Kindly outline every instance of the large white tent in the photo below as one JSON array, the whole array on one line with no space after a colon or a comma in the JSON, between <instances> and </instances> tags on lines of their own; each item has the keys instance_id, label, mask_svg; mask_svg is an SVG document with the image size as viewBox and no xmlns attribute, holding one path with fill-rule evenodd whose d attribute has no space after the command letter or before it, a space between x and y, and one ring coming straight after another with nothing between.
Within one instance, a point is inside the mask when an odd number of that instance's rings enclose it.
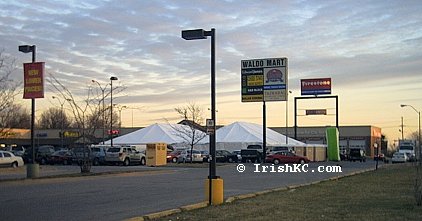
<instances>
[{"instance_id":1,"label":"large white tent","mask_svg":"<svg viewBox=\"0 0 422 221\"><path fill-rule=\"evenodd\" d=\"M263 144L263 129L262 125L252 123L244 122L235 122L219 129L218 128L216 135L217 149L225 149L231 151L245 148L251 144ZM267 146L293 146L291 147L300 146L306 146L306 144L288 137L273 130L266 128L266 142Z\"/></svg>"},{"instance_id":2,"label":"large white tent","mask_svg":"<svg viewBox=\"0 0 422 221\"><path fill-rule=\"evenodd\" d=\"M157 124L157 123L144 128L113 139L113 145L141 145L151 143L157 143L162 142L160 143L175 144L182 144L186 142L186 139L183 139L183 134L185 134L180 131L188 131L190 130L189 126L178 124ZM194 133L203 134L203 131L195 130L197 131ZM104 143L107 144L111 144L110 139Z\"/></svg>"}]
</instances>

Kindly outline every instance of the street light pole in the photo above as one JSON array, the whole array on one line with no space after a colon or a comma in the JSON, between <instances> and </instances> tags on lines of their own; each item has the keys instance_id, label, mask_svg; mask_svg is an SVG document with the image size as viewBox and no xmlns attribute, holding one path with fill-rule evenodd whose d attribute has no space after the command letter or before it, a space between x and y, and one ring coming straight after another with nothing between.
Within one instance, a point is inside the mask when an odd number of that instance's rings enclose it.
<instances>
[{"instance_id":1,"label":"street light pole","mask_svg":"<svg viewBox=\"0 0 422 221\"><path fill-rule=\"evenodd\" d=\"M215 136L216 128L216 85L215 80L216 76L215 71L215 30L213 27L210 31L206 31L202 29L186 30L182 30L182 38L186 40L195 40L206 39L209 35L211 38L211 116L213 123L211 130L213 131L209 134L210 139L210 143L209 150L210 156L209 179L209 204L212 205L212 180L218 178L216 175L216 134Z\"/></svg>"},{"instance_id":2,"label":"street light pole","mask_svg":"<svg viewBox=\"0 0 422 221\"><path fill-rule=\"evenodd\" d=\"M102 137L102 143L104 146L105 142L105 91L108 84L103 88L98 81L94 80L92 80L93 83L97 83L99 87L102 92L102 122L103 120L102 124L103 126Z\"/></svg>"},{"instance_id":3,"label":"street light pole","mask_svg":"<svg viewBox=\"0 0 422 221\"><path fill-rule=\"evenodd\" d=\"M111 78L110 76L110 81L111 89L110 93L111 99L111 104L110 109L111 107L110 120L110 127L111 143L111 148L113 145L113 82L114 80L118 80L118 78L113 76Z\"/></svg>"},{"instance_id":4,"label":"street light pole","mask_svg":"<svg viewBox=\"0 0 422 221\"><path fill-rule=\"evenodd\" d=\"M38 166L35 161L35 141L34 134L35 126L34 128L35 122L35 98L31 98L31 130L30 134L31 138L32 158L32 163L31 172L28 171L28 166L27 169L27 178L33 178L38 177ZM35 63L36 59L36 45L31 45L33 46L27 45L21 45L17 48L20 52L27 53L32 52L32 63Z\"/></svg>"},{"instance_id":5,"label":"street light pole","mask_svg":"<svg viewBox=\"0 0 422 221\"><path fill-rule=\"evenodd\" d=\"M403 109L403 107L407 107L407 106L412 108L418 115L418 144L416 148L417 153L416 154L417 160L420 167L422 165L421 158L421 124L420 111L419 111L411 105L406 105L402 104L400 105Z\"/></svg>"},{"instance_id":6,"label":"street light pole","mask_svg":"<svg viewBox=\"0 0 422 221\"><path fill-rule=\"evenodd\" d=\"M128 107L124 105L125 106L118 106L116 105L118 109L119 113L119 129L121 132L121 125L122 123L121 118L121 114L122 110L128 108Z\"/></svg>"}]
</instances>

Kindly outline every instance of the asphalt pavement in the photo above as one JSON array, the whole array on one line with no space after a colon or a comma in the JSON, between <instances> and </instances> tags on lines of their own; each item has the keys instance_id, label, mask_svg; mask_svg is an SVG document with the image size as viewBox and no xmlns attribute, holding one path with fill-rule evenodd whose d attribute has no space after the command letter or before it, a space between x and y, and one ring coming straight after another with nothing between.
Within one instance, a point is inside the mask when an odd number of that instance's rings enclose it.
<instances>
[{"instance_id":1,"label":"asphalt pavement","mask_svg":"<svg viewBox=\"0 0 422 221\"><path fill-rule=\"evenodd\" d=\"M176 208L186 205L205 201L204 184L209 171L205 164L203 168L175 167L147 167L143 166L123 167L106 166L102 167L93 167L93 172L103 174L95 176L51 178L47 179L25 179L13 181L6 181L4 177L0 184L0 220L105 220L121 220L164 210ZM244 172L239 172L239 164L229 164L217 167L217 173L224 181L224 198L228 197L292 185L303 184L348 174L358 171L376 167L374 161L367 161L366 163L354 162L334 162L312 163L296 172L278 172L278 166L272 168L270 164L260 165L244 164ZM44 167L43 177L62 173L73 174L79 172L79 167L63 166L59 167ZM328 166L340 167L342 172L331 173L318 171L319 166ZM22 178L22 171L20 175L3 171L0 167L0 177L8 176L7 179ZM129 173L107 173L120 171ZM262 166L268 166L264 170Z\"/></svg>"}]
</instances>

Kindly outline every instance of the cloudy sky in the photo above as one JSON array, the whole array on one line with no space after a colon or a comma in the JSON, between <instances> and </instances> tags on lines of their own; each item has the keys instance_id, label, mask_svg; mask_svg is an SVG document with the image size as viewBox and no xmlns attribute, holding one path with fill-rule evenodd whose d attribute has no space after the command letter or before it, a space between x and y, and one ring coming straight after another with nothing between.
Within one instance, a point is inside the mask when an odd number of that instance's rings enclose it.
<instances>
[{"instance_id":1,"label":"cloudy sky","mask_svg":"<svg viewBox=\"0 0 422 221\"><path fill-rule=\"evenodd\" d=\"M245 59L287 57L289 61L289 89L293 92L291 96L300 96L300 79L331 77L333 82L332 93L340 98L340 125L373 125L381 127L391 140L399 137L400 116L404 116L406 134L417 129L417 114L410 108L400 108L401 103L410 104L422 111L422 3L418 0L390 1L386 0L374 1L287 1L279 0L257 1L244 0L208 1L177 0L173 1L78 0L50 1L30 1L0 0L0 46L5 53L17 58L17 64L30 61L30 56L17 52L17 46L23 44L37 45L37 60L46 62L46 71L60 80L76 95L84 95L88 87L94 87L91 80L96 80L105 86L112 75L120 79L114 83L128 88L120 94L114 102L141 110L123 110L123 126L146 126L155 122L163 122L164 117L176 122L177 116L172 108L194 102L203 107L205 117L209 117L210 97L210 40L186 41L181 38L181 30L201 28L208 30L216 28L217 72L217 119L219 124L227 124L236 121L262 122L262 103L242 103L240 95L240 61ZM299 126L322 126L335 124L334 110L335 102L314 100L299 103L300 115L306 109L327 108L330 116L299 116ZM272 102L267 105L267 122L269 126L285 126L285 102ZM51 99L53 92L49 90L45 99L37 99L37 113L42 112L57 101ZM289 99L289 125L293 125L293 99ZM29 101L21 101L29 107Z\"/></svg>"}]
</instances>

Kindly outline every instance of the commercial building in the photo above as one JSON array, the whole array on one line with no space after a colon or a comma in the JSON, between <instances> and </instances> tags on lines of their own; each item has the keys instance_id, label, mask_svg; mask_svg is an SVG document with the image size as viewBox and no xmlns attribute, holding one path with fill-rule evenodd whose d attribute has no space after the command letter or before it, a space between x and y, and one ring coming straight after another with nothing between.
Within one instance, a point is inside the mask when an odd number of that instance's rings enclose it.
<instances>
[{"instance_id":1,"label":"commercial building","mask_svg":"<svg viewBox=\"0 0 422 221\"><path fill-rule=\"evenodd\" d=\"M381 128L373 126L339 126L340 148L345 150L349 148L360 148L365 150L367 156L373 157L376 152L376 145L381 153L386 153L387 149L387 145L381 142ZM49 144L47 145L70 147L82 144L82 139L77 130L64 130L62 137L60 129L37 129L35 132L35 142L36 146ZM326 144L326 127L298 127L297 130L296 139L305 143L312 144ZM3 133L0 137L0 144L7 145L13 145L30 146L30 129L10 129L7 133ZM99 129L94 132L92 136L85 138L86 143L102 143L102 129ZM119 132L119 136L132 132L141 128L122 128ZM271 127L269 128L286 135L286 127ZM287 136L295 138L294 128L290 127L287 130ZM107 133L105 139L109 140L109 136Z\"/></svg>"},{"instance_id":2,"label":"commercial building","mask_svg":"<svg viewBox=\"0 0 422 221\"><path fill-rule=\"evenodd\" d=\"M373 157L376 153L376 148L379 148L380 153L386 153L387 149L387 145L381 142L381 128L373 126L339 126L339 143L340 149L346 150L349 148L360 148L365 150L367 156ZM305 143L312 144L326 144L326 127L298 127L297 130L296 139ZM284 134L286 133L286 127L272 127L271 129ZM294 128L290 127L287 130L287 136L295 138Z\"/></svg>"}]
</instances>

